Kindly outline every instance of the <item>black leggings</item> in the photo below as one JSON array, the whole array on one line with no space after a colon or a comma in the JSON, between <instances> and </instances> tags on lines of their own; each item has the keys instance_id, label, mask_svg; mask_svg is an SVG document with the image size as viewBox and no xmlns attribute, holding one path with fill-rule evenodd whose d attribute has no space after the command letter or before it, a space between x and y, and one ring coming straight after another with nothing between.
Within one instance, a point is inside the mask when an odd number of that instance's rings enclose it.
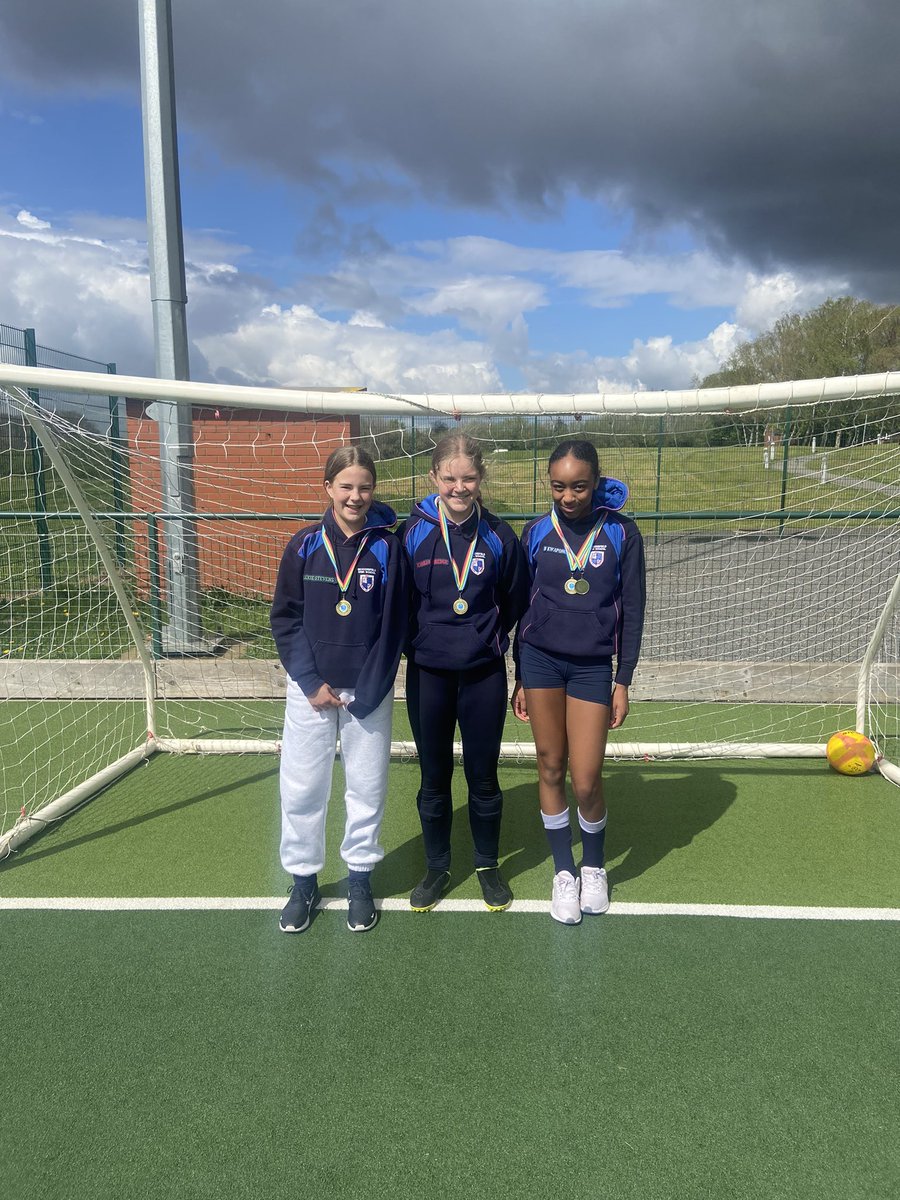
<instances>
[{"instance_id":1,"label":"black leggings","mask_svg":"<svg viewBox=\"0 0 900 1200\"><path fill-rule=\"evenodd\" d=\"M460 671L425 668L408 661L406 678L407 706L420 761L421 785L417 798L428 868L447 871L451 856L453 741L458 720L463 748L463 765L469 792L468 809L476 867L494 867L498 860L502 797L496 772L508 697L508 686L504 659L499 659L485 666Z\"/></svg>"}]
</instances>

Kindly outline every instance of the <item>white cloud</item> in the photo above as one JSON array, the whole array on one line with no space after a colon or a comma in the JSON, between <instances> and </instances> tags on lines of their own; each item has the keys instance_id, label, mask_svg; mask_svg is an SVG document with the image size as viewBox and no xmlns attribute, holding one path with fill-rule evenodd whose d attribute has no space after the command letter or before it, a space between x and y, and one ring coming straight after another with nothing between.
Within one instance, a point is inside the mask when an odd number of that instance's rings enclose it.
<instances>
[{"instance_id":1,"label":"white cloud","mask_svg":"<svg viewBox=\"0 0 900 1200\"><path fill-rule=\"evenodd\" d=\"M238 326L197 340L216 378L252 383L276 382L284 386L365 386L374 391L402 392L433 391L500 391L503 383L485 347L448 331L427 335L414 334L382 325L356 321L344 322L328 320L307 305L269 305L248 317Z\"/></svg>"},{"instance_id":2,"label":"white cloud","mask_svg":"<svg viewBox=\"0 0 900 1200\"><path fill-rule=\"evenodd\" d=\"M26 111L16 108L9 108L0 98L0 118L9 118L17 122L21 122L31 126L40 126L44 124L44 118L36 113Z\"/></svg>"},{"instance_id":3,"label":"white cloud","mask_svg":"<svg viewBox=\"0 0 900 1200\"><path fill-rule=\"evenodd\" d=\"M16 218L17 222L28 229L37 230L44 230L52 228L50 223L35 216L27 210L23 209L18 213Z\"/></svg>"},{"instance_id":4,"label":"white cloud","mask_svg":"<svg viewBox=\"0 0 900 1200\"><path fill-rule=\"evenodd\" d=\"M743 291L735 306L736 317L740 325L753 336L770 328L781 317L788 313L809 311L830 297L849 294L850 289L848 281L837 279L819 279L803 280L785 271L771 275L761 277L748 272Z\"/></svg>"},{"instance_id":5,"label":"white cloud","mask_svg":"<svg viewBox=\"0 0 900 1200\"><path fill-rule=\"evenodd\" d=\"M636 388L649 390L672 389L690 387L695 380L715 371L736 345L739 338L739 330L733 323L722 323L701 340L676 344L670 335L635 341L630 352L622 361Z\"/></svg>"},{"instance_id":6,"label":"white cloud","mask_svg":"<svg viewBox=\"0 0 900 1200\"><path fill-rule=\"evenodd\" d=\"M696 379L716 370L740 341L740 332L735 324L725 322L719 325L704 338L692 342L677 343L668 335L635 341L627 355L618 358L581 354L532 357L524 370L529 390L552 392L584 392L618 393L645 390L672 390L691 387Z\"/></svg>"},{"instance_id":7,"label":"white cloud","mask_svg":"<svg viewBox=\"0 0 900 1200\"><path fill-rule=\"evenodd\" d=\"M683 388L719 368L740 342L756 336L788 311L804 311L849 289L846 280L806 278L785 271L763 275L738 262L723 262L708 251L671 254L628 254L620 250L563 251L514 245L497 239L471 236L427 241L342 260L319 299L340 309L347 301L364 299L366 310L394 323L413 316L442 317L483 337L495 362L516 368L531 390L585 391ZM635 340L629 352L617 359L593 354L588 344L581 352L537 355L529 347L528 315L559 300L570 308L625 307L641 298L656 298L659 308L659 334ZM666 306L682 310L719 309L735 319L718 320L708 334L679 343L665 330ZM546 322L541 337L547 340Z\"/></svg>"},{"instance_id":8,"label":"white cloud","mask_svg":"<svg viewBox=\"0 0 900 1200\"><path fill-rule=\"evenodd\" d=\"M548 284L576 292L584 304L600 307L619 307L638 297L659 296L677 308L736 307L740 325L759 333L785 312L810 309L829 296L847 294L850 285L845 278L805 276L784 271L761 276L737 260L725 261L704 250L672 254L627 253L619 249L562 251L518 246L492 238L470 236L415 244L404 253L392 252L389 277L401 291L415 272L410 264L429 264L431 277L443 280L439 294L450 293L454 280L479 281L500 277L511 283L527 275L533 288L542 287L539 300L527 294L520 311L548 303L546 292Z\"/></svg>"},{"instance_id":9,"label":"white cloud","mask_svg":"<svg viewBox=\"0 0 900 1200\"><path fill-rule=\"evenodd\" d=\"M448 318L486 338L501 358L514 330L519 345L526 315L552 306L557 298L589 308L622 308L640 298L657 298L662 312L665 305L689 312L709 308L730 311L747 338L768 328L787 311L807 311L828 297L849 292L847 279L803 276L785 271L763 275L736 261L723 262L708 251L672 254L628 254L620 250L561 251L518 246L492 238L468 237L426 241L356 257L347 254L329 275L312 278L309 293L316 307L338 311L359 308L392 322L413 315Z\"/></svg>"},{"instance_id":10,"label":"white cloud","mask_svg":"<svg viewBox=\"0 0 900 1200\"><path fill-rule=\"evenodd\" d=\"M247 248L230 245L220 234L187 234L187 270L193 374L227 380L281 384L365 385L382 390L501 390L502 383L488 346L446 330L422 335L387 325L378 314L361 308L344 320L327 320L311 307L285 302L283 289L242 271L238 261ZM6 323L37 328L39 342L91 358L116 360L120 373L153 374L152 322L145 246L133 222L110 221L111 236L104 238L103 219L87 215L52 228L23 210L15 216L0 214L0 313Z\"/></svg>"},{"instance_id":11,"label":"white cloud","mask_svg":"<svg viewBox=\"0 0 900 1200\"><path fill-rule=\"evenodd\" d=\"M112 245L57 230L51 232L47 221L34 226L8 215L0 215L0 311L3 321L15 326L35 328L39 343L90 358L117 361L120 370L153 373L152 328L144 255L132 248Z\"/></svg>"},{"instance_id":12,"label":"white cloud","mask_svg":"<svg viewBox=\"0 0 900 1200\"><path fill-rule=\"evenodd\" d=\"M370 328L384 328L385 323L372 313L365 310L360 310L353 313L348 322L349 326L356 326Z\"/></svg>"},{"instance_id":13,"label":"white cloud","mask_svg":"<svg viewBox=\"0 0 900 1200\"><path fill-rule=\"evenodd\" d=\"M346 259L312 288L306 278L290 289L245 270L240 262L250 251L217 229L186 233L192 372L196 378L282 385L362 385L382 391L504 391L503 371L513 370L527 390L592 392L685 387L718 368L740 341L768 326L785 311L808 308L841 288L840 281L805 280L785 272L763 276L736 265L718 263L708 254L630 257L622 252L535 250L485 238L448 239ZM120 373L153 373L152 324L143 226L138 222L87 214L45 221L24 210L0 212L0 317L9 324L36 327L40 342L92 358L116 360ZM673 306L713 305L734 314L734 320L718 321L707 335L679 342L665 329L666 309L660 301L658 335L637 338L622 357L604 356L589 344L574 352L535 354L530 345L527 315L560 299L568 306L622 303L661 292ZM329 279L343 299L358 303L336 306L326 293Z\"/></svg>"},{"instance_id":14,"label":"white cloud","mask_svg":"<svg viewBox=\"0 0 900 1200\"><path fill-rule=\"evenodd\" d=\"M442 284L425 293L421 298L410 300L410 310L426 315L453 317L466 327L478 331L497 331L506 329L526 312L548 304L545 290L538 282L524 278L468 275Z\"/></svg>"}]
</instances>

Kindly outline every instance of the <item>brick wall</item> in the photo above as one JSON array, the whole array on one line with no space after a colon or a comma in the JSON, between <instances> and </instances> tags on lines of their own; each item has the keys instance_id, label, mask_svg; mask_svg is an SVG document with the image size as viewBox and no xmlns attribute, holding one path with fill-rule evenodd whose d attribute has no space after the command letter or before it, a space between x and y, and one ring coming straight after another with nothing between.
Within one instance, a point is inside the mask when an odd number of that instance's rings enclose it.
<instances>
[{"instance_id":1,"label":"brick wall","mask_svg":"<svg viewBox=\"0 0 900 1200\"><path fill-rule=\"evenodd\" d=\"M358 435L358 417L320 417L269 411L196 408L193 412L195 509L201 513L321 513L327 502L321 483L326 460L333 450ZM287 521L223 521L198 521L200 589L221 588L236 594L271 595L282 550L299 523ZM128 399L127 408L131 502L134 511L155 512L161 511L158 423L146 415L146 403ZM135 523L137 584L141 596L147 594L149 577L146 524ZM165 546L160 537L161 573L165 578Z\"/></svg>"}]
</instances>

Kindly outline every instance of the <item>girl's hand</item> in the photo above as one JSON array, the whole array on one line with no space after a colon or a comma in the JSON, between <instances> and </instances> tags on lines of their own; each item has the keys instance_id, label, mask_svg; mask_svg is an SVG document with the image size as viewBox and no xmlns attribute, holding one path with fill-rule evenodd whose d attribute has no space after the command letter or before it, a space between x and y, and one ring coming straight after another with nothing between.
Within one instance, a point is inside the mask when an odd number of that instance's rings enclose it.
<instances>
[{"instance_id":1,"label":"girl's hand","mask_svg":"<svg viewBox=\"0 0 900 1200\"><path fill-rule=\"evenodd\" d=\"M326 711L330 708L339 708L344 706L344 703L328 684L323 684L316 693L308 697L309 702L316 712L322 712Z\"/></svg>"},{"instance_id":2,"label":"girl's hand","mask_svg":"<svg viewBox=\"0 0 900 1200\"><path fill-rule=\"evenodd\" d=\"M619 728L624 724L629 712L629 704L628 689L626 685L616 684L613 689L611 700L611 715L609 725L610 730Z\"/></svg>"},{"instance_id":3,"label":"girl's hand","mask_svg":"<svg viewBox=\"0 0 900 1200\"><path fill-rule=\"evenodd\" d=\"M517 681L514 688L511 704L514 715L520 720L524 722L529 722L526 702L525 693L521 683Z\"/></svg>"}]
</instances>

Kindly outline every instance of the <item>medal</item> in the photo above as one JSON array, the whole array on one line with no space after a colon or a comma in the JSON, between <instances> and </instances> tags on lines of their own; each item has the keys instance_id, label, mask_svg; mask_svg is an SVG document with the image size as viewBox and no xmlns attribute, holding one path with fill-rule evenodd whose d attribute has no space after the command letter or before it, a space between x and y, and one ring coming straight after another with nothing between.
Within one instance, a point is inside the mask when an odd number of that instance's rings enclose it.
<instances>
[{"instance_id":1,"label":"medal","mask_svg":"<svg viewBox=\"0 0 900 1200\"><path fill-rule=\"evenodd\" d=\"M478 541L478 530L481 518L481 510L476 500L474 507L477 515L476 531L466 555L462 569L458 568L453 556L451 548L448 523L442 504L439 500L437 504L440 528L457 588L460 594L452 606L455 615L463 616L467 613L469 606L467 601L463 598L462 593L467 583Z\"/></svg>"},{"instance_id":2,"label":"medal","mask_svg":"<svg viewBox=\"0 0 900 1200\"><path fill-rule=\"evenodd\" d=\"M353 572L366 546L369 535L367 534L362 538L357 552L345 577L341 578L334 549L323 522L321 533L323 544L334 569L336 581L338 585L341 597L335 608L336 613L342 617L348 616L352 610L352 605L346 598L346 593L348 589Z\"/></svg>"},{"instance_id":3,"label":"medal","mask_svg":"<svg viewBox=\"0 0 900 1200\"><path fill-rule=\"evenodd\" d=\"M603 514L585 539L577 552L573 552L564 535L555 509L550 512L552 524L562 543L572 576L564 582L564 589L567 595L586 595L590 589L590 584L583 576L589 557L598 534L602 528L605 514ZM579 577L575 578L576 572Z\"/></svg>"}]
</instances>

